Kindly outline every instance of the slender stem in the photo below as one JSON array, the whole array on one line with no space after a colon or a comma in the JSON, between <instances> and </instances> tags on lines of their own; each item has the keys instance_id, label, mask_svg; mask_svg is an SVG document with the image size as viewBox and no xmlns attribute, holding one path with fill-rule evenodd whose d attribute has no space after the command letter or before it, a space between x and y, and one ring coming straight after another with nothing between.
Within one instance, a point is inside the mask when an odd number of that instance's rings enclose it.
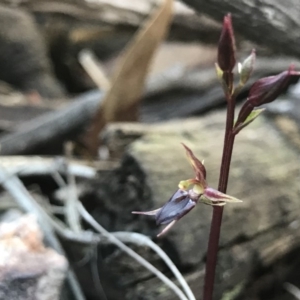
<instances>
[{"instance_id":1,"label":"slender stem","mask_svg":"<svg viewBox=\"0 0 300 300\"><path fill-rule=\"evenodd\" d=\"M213 206L213 212L210 231L207 254L206 269L203 294L203 300L211 300L213 295L213 290L215 278L215 274L216 268L220 234L223 211L223 207L217 206ZM226 194L229 175L230 166L235 136L232 130L233 126L234 118L235 101L232 97L228 97L226 127L224 141L222 160L220 174L218 190Z\"/></svg>"}]
</instances>

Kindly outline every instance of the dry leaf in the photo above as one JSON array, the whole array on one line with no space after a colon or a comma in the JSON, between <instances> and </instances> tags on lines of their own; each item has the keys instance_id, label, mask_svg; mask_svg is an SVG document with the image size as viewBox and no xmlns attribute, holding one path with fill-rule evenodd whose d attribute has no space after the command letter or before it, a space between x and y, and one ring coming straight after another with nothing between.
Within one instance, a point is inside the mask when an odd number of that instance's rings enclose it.
<instances>
[{"instance_id":1,"label":"dry leaf","mask_svg":"<svg viewBox=\"0 0 300 300\"><path fill-rule=\"evenodd\" d=\"M136 121L138 117L138 107L144 87L145 79L147 75L152 57L155 51L164 38L168 30L172 15L172 8L173 0L165 0L146 22L136 35L132 41L126 48L117 65L117 69L111 81L111 87L107 93L97 112L85 137L85 144L91 154L96 155L99 144L98 138L99 134L103 128L108 122L121 121Z\"/></svg>"}]
</instances>

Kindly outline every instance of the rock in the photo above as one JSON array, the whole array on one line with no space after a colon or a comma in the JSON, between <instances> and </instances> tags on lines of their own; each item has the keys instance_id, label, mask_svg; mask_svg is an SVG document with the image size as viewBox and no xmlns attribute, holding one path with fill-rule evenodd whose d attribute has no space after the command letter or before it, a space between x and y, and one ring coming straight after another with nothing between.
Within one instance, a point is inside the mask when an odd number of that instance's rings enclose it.
<instances>
[{"instance_id":1,"label":"rock","mask_svg":"<svg viewBox=\"0 0 300 300\"><path fill-rule=\"evenodd\" d=\"M25 215L13 221L0 224L0 299L19 300L56 300L60 299L61 288L65 278L68 266L67 260L62 256L51 249L44 246L42 234L34 217L29 215Z\"/></svg>"},{"instance_id":2,"label":"rock","mask_svg":"<svg viewBox=\"0 0 300 300\"><path fill-rule=\"evenodd\" d=\"M180 142L186 143L200 159L204 159L210 186L216 188L219 174L224 130L225 113L222 111L209 114L205 117L167 122L154 125L123 124L108 126L105 136L108 147L113 149L113 155L126 151L121 167L107 177L103 186L98 184L98 189L104 193L100 196L101 216L108 215L110 210L114 212L114 219L119 221L112 226L108 222L106 228L113 230L135 230L152 236L170 256L178 267L183 270L196 295L200 299L203 280L203 274L211 216L211 207L201 204L176 224L174 228L163 238L156 240L155 236L160 230L151 218L146 216L137 216L132 220L129 215L135 202L127 202L136 189L120 178L125 174L133 181L143 178L143 182L139 189L150 190L145 194L140 194L135 210L151 210L159 207L167 201L177 188L178 181L194 177L193 171L187 160ZM298 217L300 213L298 180L299 176L299 154L274 127L267 118L261 117L238 134L235 144L229 182L228 194L243 200L243 203L229 204L225 206L220 245L221 249L219 259L215 295L215 299L220 299L228 293L235 292L236 296L245 295L239 299L261 299L258 295L263 287L255 283L261 275L262 270L269 270L276 267L276 262L288 257L300 247L297 236L299 226ZM148 279L142 280L135 278L136 284L128 286L127 299L139 299L141 294L146 299L173 299L174 295L158 281L149 274ZM271 273L269 283L278 288L293 266L285 264L285 273L274 277ZM117 140L121 137L124 141L134 133L133 141L127 147ZM133 278L137 268L126 269ZM149 258L150 262L156 262L155 254ZM114 207L109 208L108 202ZM99 218L100 223L105 219Z\"/></svg>"},{"instance_id":3,"label":"rock","mask_svg":"<svg viewBox=\"0 0 300 300\"><path fill-rule=\"evenodd\" d=\"M40 33L32 16L19 8L15 9L0 5L0 79L27 93L36 92L43 97L48 98L58 98L64 95L63 89L54 77L50 64L44 39Z\"/></svg>"}]
</instances>

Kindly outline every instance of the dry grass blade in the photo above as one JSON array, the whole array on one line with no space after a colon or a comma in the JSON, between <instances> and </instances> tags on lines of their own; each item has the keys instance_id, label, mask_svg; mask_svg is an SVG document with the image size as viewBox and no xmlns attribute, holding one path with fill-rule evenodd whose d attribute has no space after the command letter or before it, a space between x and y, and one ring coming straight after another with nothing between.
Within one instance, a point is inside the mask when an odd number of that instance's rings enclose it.
<instances>
[{"instance_id":1,"label":"dry grass blade","mask_svg":"<svg viewBox=\"0 0 300 300\"><path fill-rule=\"evenodd\" d=\"M123 54L120 58L116 72L111 81L111 87L107 93L96 114L85 137L85 143L92 154L96 155L98 146L98 135L106 123L116 121L136 121L138 116L138 105L143 92L145 79L147 75L151 60L155 51L165 36L168 30L172 15L172 8L173 0L165 0L157 10L148 20L145 24L139 31L133 40L128 46Z\"/></svg>"},{"instance_id":2,"label":"dry grass blade","mask_svg":"<svg viewBox=\"0 0 300 300\"><path fill-rule=\"evenodd\" d=\"M79 201L77 195L76 185L75 178L72 173L68 171L69 166L68 164L68 160L71 160L72 156L73 148L73 143L69 142L65 144L65 155L67 159L66 162L67 175L68 187L68 197L66 200L65 206L66 214L66 219L72 231L76 233L80 233L82 231L81 224L80 216L77 209L77 202Z\"/></svg>"},{"instance_id":3,"label":"dry grass blade","mask_svg":"<svg viewBox=\"0 0 300 300\"><path fill-rule=\"evenodd\" d=\"M300 289L294 285L290 283L286 282L285 284L284 282L284 287L289 293L295 297L295 299L300 299Z\"/></svg>"},{"instance_id":4,"label":"dry grass blade","mask_svg":"<svg viewBox=\"0 0 300 300\"><path fill-rule=\"evenodd\" d=\"M172 272L177 279L180 284L188 297L189 300L194 300L196 299L194 295L183 276L182 275L175 265L164 251L155 243L148 237L144 235L139 233L127 232L114 232L113 235L123 242L126 243L133 243L140 246L146 246L150 248L157 253L157 254L166 264Z\"/></svg>"},{"instance_id":5,"label":"dry grass blade","mask_svg":"<svg viewBox=\"0 0 300 300\"><path fill-rule=\"evenodd\" d=\"M172 290L177 295L179 299L184 300L189 300L183 292L168 278L161 272L146 260L122 242L116 237L101 226L87 211L81 203L78 203L78 209L81 214L82 218L94 228L98 232L104 237L108 239L112 244L114 244L127 254L133 258L147 269L154 274Z\"/></svg>"},{"instance_id":6,"label":"dry grass blade","mask_svg":"<svg viewBox=\"0 0 300 300\"><path fill-rule=\"evenodd\" d=\"M99 89L103 91L107 91L108 90L110 86L110 82L105 73L100 63L93 52L91 50L85 49L79 53L79 54L78 58L80 63L85 70L98 87Z\"/></svg>"}]
</instances>

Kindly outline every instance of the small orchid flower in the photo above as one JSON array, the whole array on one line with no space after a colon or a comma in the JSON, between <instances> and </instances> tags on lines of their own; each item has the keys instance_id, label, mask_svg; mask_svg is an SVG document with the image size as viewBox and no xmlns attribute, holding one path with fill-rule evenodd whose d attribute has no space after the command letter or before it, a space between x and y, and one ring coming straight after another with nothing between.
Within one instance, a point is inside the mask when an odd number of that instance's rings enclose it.
<instances>
[{"instance_id":1,"label":"small orchid flower","mask_svg":"<svg viewBox=\"0 0 300 300\"><path fill-rule=\"evenodd\" d=\"M187 156L195 172L195 178L186 180L180 181L178 186L179 188L164 206L153 211L141 212L134 211L133 214L150 215L155 216L157 225L161 225L168 224L159 235L158 233L158 237L164 234L179 220L194 208L198 202L200 202L214 206L222 206L229 202L240 202L242 201L220 192L208 186L206 180L206 170L203 164L198 160L190 149L186 145L182 144L186 151Z\"/></svg>"}]
</instances>

